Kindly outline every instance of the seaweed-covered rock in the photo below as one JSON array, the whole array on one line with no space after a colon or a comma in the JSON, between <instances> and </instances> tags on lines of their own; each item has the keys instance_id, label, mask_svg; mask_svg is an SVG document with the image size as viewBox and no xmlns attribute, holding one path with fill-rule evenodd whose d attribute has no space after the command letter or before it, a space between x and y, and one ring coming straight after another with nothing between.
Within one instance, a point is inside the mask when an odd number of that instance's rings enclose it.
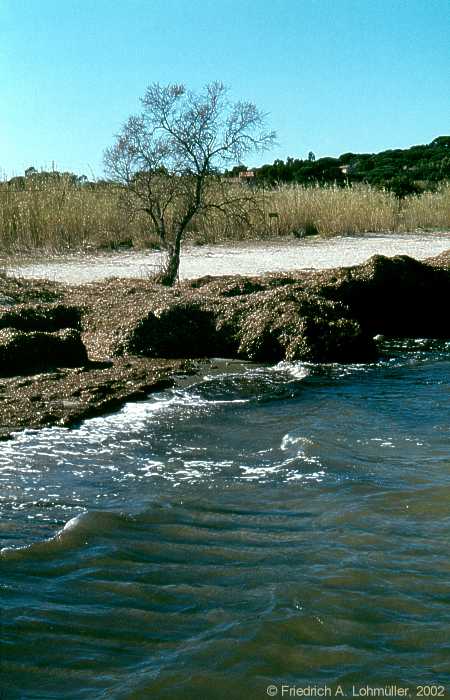
<instances>
[{"instance_id":1,"label":"seaweed-covered rock","mask_svg":"<svg viewBox=\"0 0 450 700\"><path fill-rule=\"evenodd\" d=\"M342 269L277 273L253 277L231 276L187 280L170 289L154 284L151 280L112 279L75 287L60 286L0 277L0 291L15 300L15 307L0 310L0 325L32 331L51 331L65 324L80 326L80 312L74 309L72 317L68 309L75 307L83 310L83 340L92 359L103 361L113 356L136 355L156 358L237 357L259 361L277 361L281 359L319 361L371 361L375 353L372 337L378 334L394 337L423 336L438 338L450 337L450 317L445 311L450 291L449 255L442 255L424 262L419 262L406 256L391 257L375 256L361 265ZM50 293L55 295L53 304L41 303ZM35 306L23 303L34 299Z\"/></svg>"},{"instance_id":2,"label":"seaweed-covered rock","mask_svg":"<svg viewBox=\"0 0 450 700\"><path fill-rule=\"evenodd\" d=\"M193 280L189 280L186 285L193 289L197 289L206 288L209 295L214 295L218 297L230 297L247 295L265 289L266 285L264 281L260 279L249 277L236 275L232 276L217 277L207 276Z\"/></svg>"},{"instance_id":3,"label":"seaweed-covered rock","mask_svg":"<svg viewBox=\"0 0 450 700\"><path fill-rule=\"evenodd\" d=\"M377 334L400 337L415 337L420 336L441 338L450 337L450 316L445 310L450 294L450 275L443 263L434 265L421 262L404 255L391 258L376 254L364 264L343 270L336 270L334 275L317 275L312 283L315 293L329 299L343 302L350 310L351 316L358 321L365 332L372 335Z\"/></svg>"},{"instance_id":4,"label":"seaweed-covered rock","mask_svg":"<svg viewBox=\"0 0 450 700\"><path fill-rule=\"evenodd\" d=\"M27 304L17 304L11 309L0 311L0 328L13 328L24 331L35 331L52 332L66 328L80 329L81 321L81 312L78 307L61 304Z\"/></svg>"},{"instance_id":5,"label":"seaweed-covered rock","mask_svg":"<svg viewBox=\"0 0 450 700\"><path fill-rule=\"evenodd\" d=\"M11 432L26 428L38 428L55 424L69 426L77 425L83 419L117 410L126 402L146 399L150 392L160 390L173 385L173 375L177 373L192 373L196 367L187 361L165 360L127 357L118 359L111 363L90 363L87 367L77 368L59 368L55 371L36 374L32 376L19 376L0 379L0 440L11 438Z\"/></svg>"},{"instance_id":6,"label":"seaweed-covered rock","mask_svg":"<svg viewBox=\"0 0 450 700\"><path fill-rule=\"evenodd\" d=\"M296 286L276 288L253 296L247 305L246 313L240 314L236 331L239 341L239 354L251 360L265 361L292 360L328 361L364 361L374 359L376 352L372 338L363 333L357 321L349 317L348 310L344 305L338 302L331 302L317 296L305 293Z\"/></svg>"},{"instance_id":7,"label":"seaweed-covered rock","mask_svg":"<svg viewBox=\"0 0 450 700\"><path fill-rule=\"evenodd\" d=\"M435 256L428 258L424 261L427 265L433 267L431 268L436 268L445 270L450 273L450 249L448 249Z\"/></svg>"},{"instance_id":8,"label":"seaweed-covered rock","mask_svg":"<svg viewBox=\"0 0 450 700\"><path fill-rule=\"evenodd\" d=\"M378 333L391 336L450 337L447 308L450 289L450 252L420 263L405 256L390 259L379 255L354 268L328 270L279 272L256 277L209 277L182 282L170 290L147 279L112 279L70 287L51 282L15 278L0 274L0 353L0 440L16 429L56 424L72 425L86 417L116 409L126 401L146 398L148 392L169 385L174 372L193 371L197 363L182 360L153 358L224 357L264 361L293 360L355 362L369 361L376 354L372 336ZM82 343L79 330L55 330L66 325L80 327L82 314Z\"/></svg>"},{"instance_id":9,"label":"seaweed-covered rock","mask_svg":"<svg viewBox=\"0 0 450 700\"><path fill-rule=\"evenodd\" d=\"M10 328L0 330L0 376L9 376L29 374L58 367L78 367L86 364L88 359L86 349L81 339L79 331L73 329L60 331L55 333L39 332L25 332Z\"/></svg>"},{"instance_id":10,"label":"seaweed-covered rock","mask_svg":"<svg viewBox=\"0 0 450 700\"><path fill-rule=\"evenodd\" d=\"M115 354L133 354L151 357L237 357L257 361L302 360L323 361L351 361L373 359L376 350L370 336L363 334L357 321L351 318L346 307L341 303L327 300L304 292L301 286L293 284L250 292L243 288L241 294L220 295L221 288L216 281L195 301L185 301L175 297L165 300L163 309L154 309L131 322L129 330L118 344ZM226 283L225 292L230 287Z\"/></svg>"},{"instance_id":11,"label":"seaweed-covered rock","mask_svg":"<svg viewBox=\"0 0 450 700\"><path fill-rule=\"evenodd\" d=\"M14 304L31 302L38 303L54 302L60 300L64 293L64 285L53 281L22 278L0 271L0 305L7 306Z\"/></svg>"},{"instance_id":12,"label":"seaweed-covered rock","mask_svg":"<svg viewBox=\"0 0 450 700\"><path fill-rule=\"evenodd\" d=\"M176 358L180 357L187 358L213 356L217 349L217 336L214 315L209 311L202 309L199 304L174 300L173 304L162 309L158 309L154 312L149 312L137 321L120 345L117 354L133 354L151 357Z\"/></svg>"}]
</instances>

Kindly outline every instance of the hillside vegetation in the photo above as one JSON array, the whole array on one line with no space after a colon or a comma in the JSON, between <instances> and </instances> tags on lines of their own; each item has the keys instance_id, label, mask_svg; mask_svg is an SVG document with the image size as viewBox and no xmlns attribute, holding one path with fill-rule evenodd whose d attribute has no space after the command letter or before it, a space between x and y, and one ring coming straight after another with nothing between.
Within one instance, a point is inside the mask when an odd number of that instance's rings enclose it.
<instances>
[{"instance_id":1,"label":"hillside vegetation","mask_svg":"<svg viewBox=\"0 0 450 700\"><path fill-rule=\"evenodd\" d=\"M416 193L435 188L437 183L450 178L450 136L440 136L427 145L417 145L407 149L386 150L377 154L346 152L337 158L325 157L316 160L311 151L307 160L289 158L285 161L277 160L271 165L265 165L256 170L256 180L267 184L294 183L303 185L336 183L341 185L357 183L363 183L391 190L399 196Z\"/></svg>"}]
</instances>

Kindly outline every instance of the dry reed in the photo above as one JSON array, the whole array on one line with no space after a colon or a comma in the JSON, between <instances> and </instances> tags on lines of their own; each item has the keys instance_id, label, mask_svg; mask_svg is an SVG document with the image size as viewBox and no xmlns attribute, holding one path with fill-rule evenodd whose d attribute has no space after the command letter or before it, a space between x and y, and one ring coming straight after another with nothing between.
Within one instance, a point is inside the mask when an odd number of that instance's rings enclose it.
<instances>
[{"instance_id":1,"label":"dry reed","mask_svg":"<svg viewBox=\"0 0 450 700\"><path fill-rule=\"evenodd\" d=\"M436 192L427 192L419 196L410 196L400 201L391 193L364 185L354 185L350 187L319 187L284 186L269 190L258 189L253 192L253 203L248 205L247 216L240 220L226 219L218 213L208 219L200 217L191 224L187 237L191 242L199 244L230 240L281 237L300 234L308 227L322 235L387 231L442 230L450 230L450 183L442 183ZM75 184L67 177L41 183L27 183L24 190L16 190L4 183L0 185L0 251L4 254L29 254L37 251L52 252L111 249L127 246L138 248L158 246L158 239L148 231L144 214L130 218L122 204L120 192L114 187L106 185Z\"/></svg>"}]
</instances>

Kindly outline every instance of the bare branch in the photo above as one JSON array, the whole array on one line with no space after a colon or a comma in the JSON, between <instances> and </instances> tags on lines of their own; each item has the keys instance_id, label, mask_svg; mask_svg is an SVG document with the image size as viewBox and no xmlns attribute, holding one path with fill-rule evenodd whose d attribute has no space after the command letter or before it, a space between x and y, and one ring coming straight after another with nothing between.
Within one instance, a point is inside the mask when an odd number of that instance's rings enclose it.
<instances>
[{"instance_id":1,"label":"bare branch","mask_svg":"<svg viewBox=\"0 0 450 700\"><path fill-rule=\"evenodd\" d=\"M187 227L194 217L212 210L233 216L237 215L240 206L244 210L252 203L248 194L225 192L226 184L217 175L224 167L241 162L244 155L270 147L274 143L275 133L264 129L266 117L250 102L229 103L227 88L221 82L212 82L200 93L189 92L184 85L175 84L164 86L154 83L148 87L141 101L143 110L140 115L130 117L117 136L114 145L105 152L104 161L107 175L127 191L136 208L147 214L150 227L175 258L171 263L172 273L177 274L181 241Z\"/></svg>"}]
</instances>

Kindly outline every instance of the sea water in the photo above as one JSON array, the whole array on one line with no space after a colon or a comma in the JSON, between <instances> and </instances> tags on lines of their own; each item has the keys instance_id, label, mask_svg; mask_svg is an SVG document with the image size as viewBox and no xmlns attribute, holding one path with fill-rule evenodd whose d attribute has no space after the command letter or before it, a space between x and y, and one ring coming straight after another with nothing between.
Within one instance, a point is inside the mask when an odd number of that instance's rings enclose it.
<instances>
[{"instance_id":1,"label":"sea water","mask_svg":"<svg viewBox=\"0 0 450 700\"><path fill-rule=\"evenodd\" d=\"M282 688L339 688L351 698L354 688L407 687L414 697L417 685L433 688L434 697L450 691L450 449L449 343L418 339L384 344L380 361L367 365L281 363L275 366L215 363L196 380L153 395L114 414L88 420L73 430L57 427L21 433L0 445L1 622L0 681L4 698L138 699L143 698L242 698L287 697Z\"/></svg>"}]
</instances>

